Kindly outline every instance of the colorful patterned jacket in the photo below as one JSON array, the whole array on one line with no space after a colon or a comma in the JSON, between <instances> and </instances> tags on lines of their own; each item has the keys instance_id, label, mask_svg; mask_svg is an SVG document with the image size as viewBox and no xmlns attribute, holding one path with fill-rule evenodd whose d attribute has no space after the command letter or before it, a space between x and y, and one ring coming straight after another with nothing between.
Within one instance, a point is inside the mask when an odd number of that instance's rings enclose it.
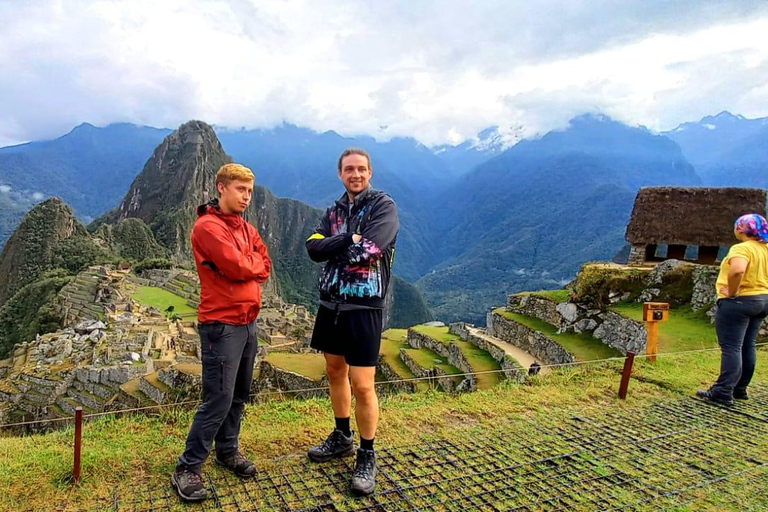
<instances>
[{"instance_id":1,"label":"colorful patterned jacket","mask_svg":"<svg viewBox=\"0 0 768 512\"><path fill-rule=\"evenodd\" d=\"M306 242L307 251L312 261L327 262L318 281L321 302L334 304L343 309L353 309L357 307L384 308L386 295L388 291L399 223L396 204L390 196L369 186L350 204L347 192L327 210L316 229ZM353 243L353 234L362 235L360 243Z\"/></svg>"}]
</instances>

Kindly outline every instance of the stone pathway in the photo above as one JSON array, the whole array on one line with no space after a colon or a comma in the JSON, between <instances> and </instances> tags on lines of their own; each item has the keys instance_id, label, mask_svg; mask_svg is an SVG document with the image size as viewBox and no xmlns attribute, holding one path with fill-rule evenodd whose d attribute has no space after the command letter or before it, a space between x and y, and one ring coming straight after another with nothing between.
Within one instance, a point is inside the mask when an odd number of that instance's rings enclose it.
<instances>
[{"instance_id":1,"label":"stone pathway","mask_svg":"<svg viewBox=\"0 0 768 512\"><path fill-rule=\"evenodd\" d=\"M475 327L468 327L468 332L483 339L499 348L511 356L527 369L530 367L533 362L538 360L534 356L516 346L488 334L484 329ZM551 372L553 368L543 367L540 371L539 375L545 375ZM541 361L537 361L541 364Z\"/></svg>"}]
</instances>

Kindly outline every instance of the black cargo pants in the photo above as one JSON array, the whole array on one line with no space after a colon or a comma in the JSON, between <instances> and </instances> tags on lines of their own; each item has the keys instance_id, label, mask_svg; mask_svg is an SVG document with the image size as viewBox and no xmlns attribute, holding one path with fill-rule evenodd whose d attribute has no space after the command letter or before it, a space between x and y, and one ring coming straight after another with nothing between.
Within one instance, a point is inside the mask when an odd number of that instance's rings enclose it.
<instances>
[{"instance_id":1,"label":"black cargo pants","mask_svg":"<svg viewBox=\"0 0 768 512\"><path fill-rule=\"evenodd\" d=\"M209 324L198 324L201 343L202 373L202 403L195 416L186 443L186 449L179 459L178 466L199 473L215 442L217 456L221 459L228 457L237 451L241 419L250 392L258 344L256 320L247 325L232 325L216 322Z\"/></svg>"}]
</instances>

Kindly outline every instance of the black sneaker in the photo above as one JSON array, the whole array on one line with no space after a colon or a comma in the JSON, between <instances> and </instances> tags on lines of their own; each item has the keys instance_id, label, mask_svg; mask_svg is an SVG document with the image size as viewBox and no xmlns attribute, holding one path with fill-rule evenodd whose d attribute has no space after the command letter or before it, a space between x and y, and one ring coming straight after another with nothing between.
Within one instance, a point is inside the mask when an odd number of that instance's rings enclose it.
<instances>
[{"instance_id":1,"label":"black sneaker","mask_svg":"<svg viewBox=\"0 0 768 512\"><path fill-rule=\"evenodd\" d=\"M733 395L734 399L743 400L749 400L749 397L747 392L746 389L744 390L734 390L734 394Z\"/></svg>"},{"instance_id":2,"label":"black sneaker","mask_svg":"<svg viewBox=\"0 0 768 512\"><path fill-rule=\"evenodd\" d=\"M355 450L354 441L354 433L351 433L347 438L340 429L335 429L322 444L309 449L308 454L309 458L315 462L325 462L334 458L349 456L353 455Z\"/></svg>"},{"instance_id":3,"label":"black sneaker","mask_svg":"<svg viewBox=\"0 0 768 512\"><path fill-rule=\"evenodd\" d=\"M376 453L374 450L367 450L361 448L357 450L357 457L356 464L351 484L351 488L353 493L360 496L366 496L372 494L375 489L375 481L377 472Z\"/></svg>"},{"instance_id":4,"label":"black sneaker","mask_svg":"<svg viewBox=\"0 0 768 512\"><path fill-rule=\"evenodd\" d=\"M208 492L205 488L200 474L184 469L178 469L172 474L171 481L173 486L183 501L192 502L197 502L205 500L208 496Z\"/></svg>"},{"instance_id":5,"label":"black sneaker","mask_svg":"<svg viewBox=\"0 0 768 512\"><path fill-rule=\"evenodd\" d=\"M217 454L215 461L220 465L231 471L236 475L242 478L251 478L255 477L257 470L255 464L245 457L241 452L238 451L231 455L220 459Z\"/></svg>"},{"instance_id":6,"label":"black sneaker","mask_svg":"<svg viewBox=\"0 0 768 512\"><path fill-rule=\"evenodd\" d=\"M732 398L726 398L716 395L710 390L697 390L696 395L701 398L704 398L712 402L727 406L733 406L734 402Z\"/></svg>"}]
</instances>

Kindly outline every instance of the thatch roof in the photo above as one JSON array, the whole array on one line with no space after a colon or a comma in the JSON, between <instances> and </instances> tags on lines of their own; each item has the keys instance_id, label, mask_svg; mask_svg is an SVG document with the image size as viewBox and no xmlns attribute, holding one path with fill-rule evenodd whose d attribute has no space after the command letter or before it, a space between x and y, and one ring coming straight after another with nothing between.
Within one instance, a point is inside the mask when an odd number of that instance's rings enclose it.
<instances>
[{"instance_id":1,"label":"thatch roof","mask_svg":"<svg viewBox=\"0 0 768 512\"><path fill-rule=\"evenodd\" d=\"M751 188L700 188L678 187L645 187L638 192L629 224L626 233L626 240L632 244L648 245L661 243L685 245L710 246L729 246L736 242L733 233L733 223L739 216L749 213L766 214L766 190Z\"/></svg>"}]
</instances>

